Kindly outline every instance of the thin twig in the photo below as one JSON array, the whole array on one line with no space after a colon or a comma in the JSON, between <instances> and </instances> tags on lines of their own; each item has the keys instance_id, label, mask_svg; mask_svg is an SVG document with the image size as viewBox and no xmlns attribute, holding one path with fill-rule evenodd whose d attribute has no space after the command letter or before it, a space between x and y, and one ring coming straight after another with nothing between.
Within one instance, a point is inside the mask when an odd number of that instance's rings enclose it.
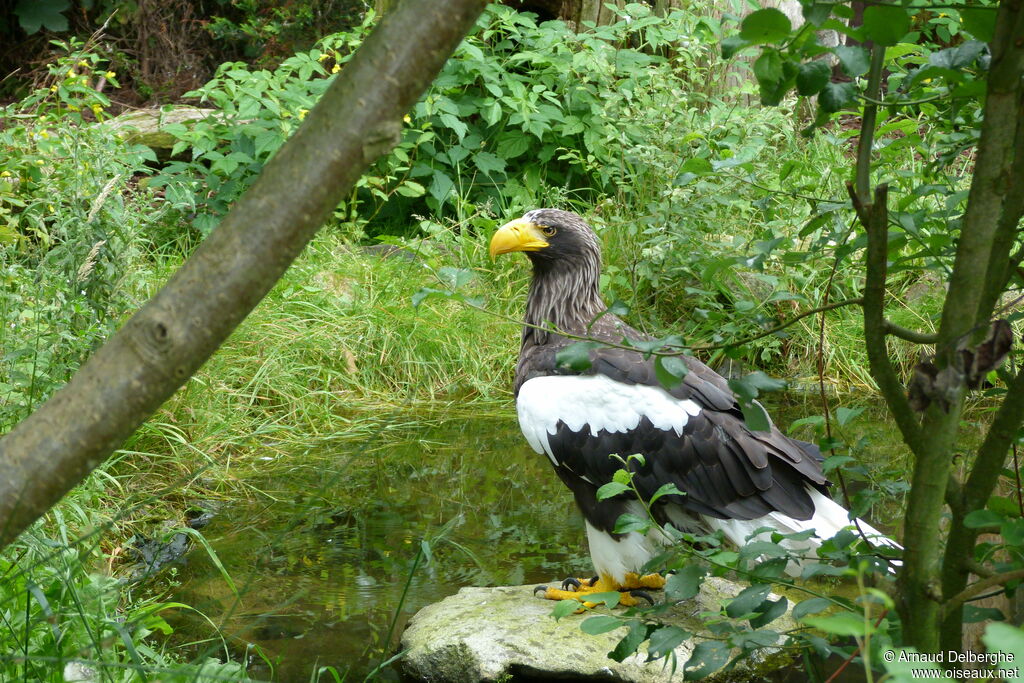
<instances>
[{"instance_id":1,"label":"thin twig","mask_svg":"<svg viewBox=\"0 0 1024 683\"><path fill-rule=\"evenodd\" d=\"M944 615L951 614L965 603L994 586L1004 586L1010 582L1024 580L1024 569L1018 569L1013 571L997 574L981 579L967 587L949 600L943 606Z\"/></svg>"},{"instance_id":2,"label":"thin twig","mask_svg":"<svg viewBox=\"0 0 1024 683\"><path fill-rule=\"evenodd\" d=\"M732 348L776 333L809 316L846 306L863 304L859 296L805 311L786 321L760 333L724 344L700 346L692 346L673 344L667 344L659 350L644 352L656 356L674 356L686 350L698 352ZM637 351L635 346L613 342L584 335L573 334L559 329L553 325L549 326L528 323L515 317L504 314L473 303L469 301L462 300L467 306L514 324L558 335L571 340L583 342L598 342L610 348Z\"/></svg>"},{"instance_id":3,"label":"thin twig","mask_svg":"<svg viewBox=\"0 0 1024 683\"><path fill-rule=\"evenodd\" d=\"M924 345L932 345L937 343L938 339L937 333L926 333L902 327L888 320L883 320L883 329L886 334L911 342Z\"/></svg>"}]
</instances>

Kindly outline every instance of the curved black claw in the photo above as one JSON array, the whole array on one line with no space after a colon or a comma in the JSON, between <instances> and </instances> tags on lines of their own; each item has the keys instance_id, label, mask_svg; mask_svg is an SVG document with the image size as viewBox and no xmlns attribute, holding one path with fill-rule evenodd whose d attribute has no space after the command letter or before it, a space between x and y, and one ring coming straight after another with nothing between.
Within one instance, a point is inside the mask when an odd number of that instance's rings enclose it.
<instances>
[{"instance_id":1,"label":"curved black claw","mask_svg":"<svg viewBox=\"0 0 1024 683\"><path fill-rule=\"evenodd\" d=\"M585 579L581 582L578 578L572 577L567 578L561 583L562 590L569 590L578 591L581 586L590 587L595 585L599 578L598 576L592 576L589 580Z\"/></svg>"},{"instance_id":2,"label":"curved black claw","mask_svg":"<svg viewBox=\"0 0 1024 683\"><path fill-rule=\"evenodd\" d=\"M629 590L629 595L635 598L641 598L647 600L652 606L655 605L655 601L647 592L640 590Z\"/></svg>"},{"instance_id":3,"label":"curved black claw","mask_svg":"<svg viewBox=\"0 0 1024 683\"><path fill-rule=\"evenodd\" d=\"M533 590L534 595L535 595L539 592L546 592L548 589L548 587L543 585L537 585Z\"/></svg>"}]
</instances>

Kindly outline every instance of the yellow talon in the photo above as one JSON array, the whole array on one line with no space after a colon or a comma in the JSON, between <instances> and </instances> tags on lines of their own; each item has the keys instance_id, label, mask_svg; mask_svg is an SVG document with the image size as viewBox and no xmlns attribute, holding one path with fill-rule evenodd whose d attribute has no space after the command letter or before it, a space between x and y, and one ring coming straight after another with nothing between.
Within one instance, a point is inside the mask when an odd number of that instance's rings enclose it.
<instances>
[{"instance_id":1,"label":"yellow talon","mask_svg":"<svg viewBox=\"0 0 1024 683\"><path fill-rule=\"evenodd\" d=\"M663 589L667 580L659 574L649 574L641 576L632 572L628 572L625 576L624 585L619 588L621 590L651 589L658 590Z\"/></svg>"},{"instance_id":2,"label":"yellow talon","mask_svg":"<svg viewBox=\"0 0 1024 683\"><path fill-rule=\"evenodd\" d=\"M638 599L627 591L642 589L660 589L665 586L665 578L657 574L640 575L631 572L626 574L623 584L619 584L609 577L601 576L595 581L591 579L575 579L578 584L578 589L570 590L538 586L535 593L543 589L543 598L551 600L559 600L572 599L579 600L587 608L592 608L600 604L586 601L585 596L599 593L616 592L620 593L619 606L634 606L640 603ZM564 583L571 583L570 579Z\"/></svg>"}]
</instances>

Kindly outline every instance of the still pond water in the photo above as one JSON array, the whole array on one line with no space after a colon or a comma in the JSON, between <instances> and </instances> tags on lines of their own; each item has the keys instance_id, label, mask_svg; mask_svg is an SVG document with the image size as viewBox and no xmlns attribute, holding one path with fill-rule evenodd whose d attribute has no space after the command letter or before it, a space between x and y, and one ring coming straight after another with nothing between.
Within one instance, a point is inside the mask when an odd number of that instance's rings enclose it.
<instances>
[{"instance_id":1,"label":"still pond water","mask_svg":"<svg viewBox=\"0 0 1024 683\"><path fill-rule=\"evenodd\" d=\"M181 583L175 598L196 608L221 627L237 657L251 642L264 656L250 655L250 674L263 680L308 681L319 666L334 666L351 681L358 680L392 652L405 623L418 609L470 585L500 585L549 582L590 571L583 524L568 492L552 473L546 459L533 454L522 438L511 406L476 414L462 409L380 436L333 449L291 454L287 463L268 462L266 477L249 482L260 493L222 509L203 532L236 585L237 595L229 588L220 571L202 550L194 550L179 573ZM872 460L893 466L896 438L882 422L862 419L857 436L871 439ZM178 617L177 636L201 638L210 628L201 617ZM813 406L774 406L770 409L779 425L816 411ZM431 561L410 572L424 537L434 539L429 545ZM387 668L381 678L397 680L397 673ZM392 643L385 642L394 619Z\"/></svg>"}]
</instances>

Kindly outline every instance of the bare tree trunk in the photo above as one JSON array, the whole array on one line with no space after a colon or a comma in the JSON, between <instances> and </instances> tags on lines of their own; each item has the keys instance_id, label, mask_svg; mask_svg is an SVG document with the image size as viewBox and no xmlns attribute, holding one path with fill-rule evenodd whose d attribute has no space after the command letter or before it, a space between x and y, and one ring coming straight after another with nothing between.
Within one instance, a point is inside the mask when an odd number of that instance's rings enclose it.
<instances>
[{"instance_id":1,"label":"bare tree trunk","mask_svg":"<svg viewBox=\"0 0 1024 683\"><path fill-rule=\"evenodd\" d=\"M858 154L856 190L850 189L854 204L867 235L867 268L863 301L865 340L871 372L915 460L904 526L904 563L898 578L898 601L904 643L926 653L961 648L963 604L978 532L965 526L964 517L973 510L983 508L997 481L1009 449L1024 418L1024 370L1013 378L975 459L969 478L962 484L953 476L952 463L966 390L960 350L974 349L988 331L994 308L1013 271L1024 259L1020 250L1011 256L1024 206L1019 183L1024 174L1024 46L1018 37L1024 33L1024 8L1019 0L1004 0L999 4L984 110L984 117L968 202L957 244L956 256L935 345L935 360L942 383L936 382L938 400L932 402L919 420L914 412L886 349L886 337L895 332L884 316L888 253L886 185L877 186L873 201L869 191L871 147L883 70L884 47L874 45L868 79L869 104L865 105ZM948 542L943 550L946 505L950 510ZM1010 571L1007 581L1020 579Z\"/></svg>"},{"instance_id":2,"label":"bare tree trunk","mask_svg":"<svg viewBox=\"0 0 1024 683\"><path fill-rule=\"evenodd\" d=\"M81 367L69 383L0 441L0 548L10 542L99 464L199 368L271 288L368 166L398 141L404 113L415 103L484 8L484 0L404 0L380 22L301 126L221 224L168 283Z\"/></svg>"}]
</instances>

